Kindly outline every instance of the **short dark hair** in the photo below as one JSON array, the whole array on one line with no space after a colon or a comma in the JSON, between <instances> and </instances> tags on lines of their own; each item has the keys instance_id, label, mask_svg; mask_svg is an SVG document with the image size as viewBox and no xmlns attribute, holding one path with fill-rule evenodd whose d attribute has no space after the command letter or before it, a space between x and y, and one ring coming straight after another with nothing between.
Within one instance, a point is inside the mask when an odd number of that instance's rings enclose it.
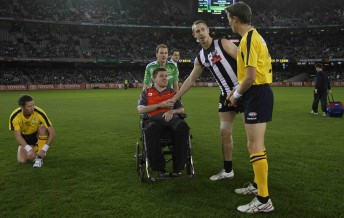
<instances>
[{"instance_id":1,"label":"short dark hair","mask_svg":"<svg viewBox=\"0 0 344 218\"><path fill-rule=\"evenodd\" d=\"M27 101L28 102L33 100L33 98L29 95L24 94L20 95L20 96L18 100L18 104L19 106L23 106L24 107Z\"/></svg>"},{"instance_id":2,"label":"short dark hair","mask_svg":"<svg viewBox=\"0 0 344 218\"><path fill-rule=\"evenodd\" d=\"M157 68L153 71L152 76L152 78L156 78L156 77L158 73L164 71L168 71L164 68L160 67L161 68Z\"/></svg>"},{"instance_id":3,"label":"short dark hair","mask_svg":"<svg viewBox=\"0 0 344 218\"><path fill-rule=\"evenodd\" d=\"M199 20L195 21L192 25L192 33L193 31L193 26L199 24L205 24L203 25L207 26L206 22L202 20Z\"/></svg>"},{"instance_id":4,"label":"short dark hair","mask_svg":"<svg viewBox=\"0 0 344 218\"><path fill-rule=\"evenodd\" d=\"M322 69L323 68L323 64L319 63L316 63L315 66L315 68L321 68Z\"/></svg>"},{"instance_id":5,"label":"short dark hair","mask_svg":"<svg viewBox=\"0 0 344 218\"><path fill-rule=\"evenodd\" d=\"M156 53L158 53L160 48L167 48L168 50L168 46L164 44L159 44L156 48Z\"/></svg>"},{"instance_id":6,"label":"short dark hair","mask_svg":"<svg viewBox=\"0 0 344 218\"><path fill-rule=\"evenodd\" d=\"M225 9L225 10L229 16L229 17L233 18L235 16L239 19L241 23L246 24L251 24L251 20L252 14L251 8L246 3L242 2L238 2L232 5L231 5Z\"/></svg>"},{"instance_id":7,"label":"short dark hair","mask_svg":"<svg viewBox=\"0 0 344 218\"><path fill-rule=\"evenodd\" d=\"M179 52L179 50L175 48L172 49L170 54L173 55L174 53L175 52Z\"/></svg>"}]
</instances>

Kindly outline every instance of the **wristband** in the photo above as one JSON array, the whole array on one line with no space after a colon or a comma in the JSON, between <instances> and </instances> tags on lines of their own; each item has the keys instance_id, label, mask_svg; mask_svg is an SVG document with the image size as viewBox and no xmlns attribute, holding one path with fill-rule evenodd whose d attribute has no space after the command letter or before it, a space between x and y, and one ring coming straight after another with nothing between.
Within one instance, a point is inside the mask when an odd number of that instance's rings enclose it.
<instances>
[{"instance_id":1,"label":"wristband","mask_svg":"<svg viewBox=\"0 0 344 218\"><path fill-rule=\"evenodd\" d=\"M48 148L49 150L49 145L45 144L42 148L41 150L44 150L42 151L47 152Z\"/></svg>"},{"instance_id":2,"label":"wristband","mask_svg":"<svg viewBox=\"0 0 344 218\"><path fill-rule=\"evenodd\" d=\"M32 149L33 148L29 145L25 145L25 147L24 147L27 152L31 151Z\"/></svg>"},{"instance_id":3,"label":"wristband","mask_svg":"<svg viewBox=\"0 0 344 218\"><path fill-rule=\"evenodd\" d=\"M236 89L233 95L234 98L237 99L241 97L242 95L238 93L238 92Z\"/></svg>"}]
</instances>

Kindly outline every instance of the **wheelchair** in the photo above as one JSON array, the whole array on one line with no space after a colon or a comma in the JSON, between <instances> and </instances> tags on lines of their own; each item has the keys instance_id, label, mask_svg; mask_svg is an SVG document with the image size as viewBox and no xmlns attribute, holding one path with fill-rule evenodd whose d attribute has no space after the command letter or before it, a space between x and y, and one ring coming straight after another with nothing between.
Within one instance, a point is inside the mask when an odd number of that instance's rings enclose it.
<instances>
[{"instance_id":1,"label":"wheelchair","mask_svg":"<svg viewBox=\"0 0 344 218\"><path fill-rule=\"evenodd\" d=\"M136 143L136 151L135 155L136 161L136 169L140 182L145 182L145 175L150 183L159 180L186 178L192 179L195 175L194 166L192 156L192 148L191 141L192 135L189 134L187 144L187 156L184 171L186 170L186 175L175 176L171 173L167 176L162 177L158 176L153 176L153 173L158 173L152 171L150 165L150 161L148 155L148 151L143 128L144 128L144 121L149 118L141 114L140 121L140 130L141 132L140 141ZM167 164L168 162L172 162L172 154L174 145L173 144L173 135L171 131L165 131L160 139L163 153L166 162L166 167L170 167ZM178 116L182 119L186 119L186 114L182 114Z\"/></svg>"}]
</instances>

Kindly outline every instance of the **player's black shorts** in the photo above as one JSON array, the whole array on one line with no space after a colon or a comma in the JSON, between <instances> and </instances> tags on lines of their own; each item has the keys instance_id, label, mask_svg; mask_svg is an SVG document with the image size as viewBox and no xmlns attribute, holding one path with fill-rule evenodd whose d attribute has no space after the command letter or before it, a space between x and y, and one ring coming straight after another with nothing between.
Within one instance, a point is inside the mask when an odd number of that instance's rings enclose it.
<instances>
[{"instance_id":1,"label":"player's black shorts","mask_svg":"<svg viewBox=\"0 0 344 218\"><path fill-rule=\"evenodd\" d=\"M272 114L273 110L274 98L272 91L268 83L263 85L254 85L249 88L244 94L241 98L242 98L244 106L245 123L248 124L263 123L268 122L272 120Z\"/></svg>"},{"instance_id":2,"label":"player's black shorts","mask_svg":"<svg viewBox=\"0 0 344 218\"><path fill-rule=\"evenodd\" d=\"M27 135L22 134L22 136L25 140L28 145L32 145L34 146L36 145L38 140L37 136L37 132Z\"/></svg>"},{"instance_id":3,"label":"player's black shorts","mask_svg":"<svg viewBox=\"0 0 344 218\"><path fill-rule=\"evenodd\" d=\"M224 96L220 95L219 100L219 107L218 112L224 112L231 111L238 112L242 112L244 111L243 108L242 100L238 98L237 107L230 106L229 108L228 103L230 102L226 101L226 96Z\"/></svg>"}]
</instances>

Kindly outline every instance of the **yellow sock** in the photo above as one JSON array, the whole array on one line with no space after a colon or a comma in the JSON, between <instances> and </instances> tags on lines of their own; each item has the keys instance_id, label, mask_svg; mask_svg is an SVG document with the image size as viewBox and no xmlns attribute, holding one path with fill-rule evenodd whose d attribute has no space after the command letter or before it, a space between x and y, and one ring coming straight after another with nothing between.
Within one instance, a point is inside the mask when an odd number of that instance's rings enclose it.
<instances>
[{"instance_id":1,"label":"yellow sock","mask_svg":"<svg viewBox=\"0 0 344 218\"><path fill-rule=\"evenodd\" d=\"M46 143L48 138L48 136L40 136L39 135L37 144L38 146L38 151L40 151Z\"/></svg>"},{"instance_id":2,"label":"yellow sock","mask_svg":"<svg viewBox=\"0 0 344 218\"><path fill-rule=\"evenodd\" d=\"M264 147L264 152L263 150L265 157L266 159L267 157L265 146ZM255 175L254 178L254 183L257 184L258 184L257 181L257 179ZM252 156L253 155L249 156L252 157ZM251 160L251 162L252 162L252 161Z\"/></svg>"},{"instance_id":3,"label":"yellow sock","mask_svg":"<svg viewBox=\"0 0 344 218\"><path fill-rule=\"evenodd\" d=\"M252 165L253 165L254 176L254 180L258 187L258 195L262 197L266 197L269 196L268 189L268 163L266 157L266 152L265 151L252 154L250 156Z\"/></svg>"}]
</instances>

